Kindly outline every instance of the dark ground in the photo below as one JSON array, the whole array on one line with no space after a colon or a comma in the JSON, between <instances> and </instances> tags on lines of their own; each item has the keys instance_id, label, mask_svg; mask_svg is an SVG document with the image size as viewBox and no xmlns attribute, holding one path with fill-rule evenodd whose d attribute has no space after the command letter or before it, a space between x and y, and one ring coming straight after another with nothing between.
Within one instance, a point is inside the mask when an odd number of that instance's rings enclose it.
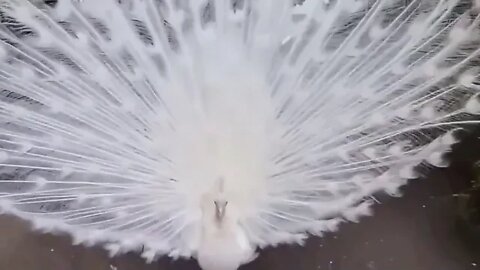
<instances>
[{"instance_id":1,"label":"dark ground","mask_svg":"<svg viewBox=\"0 0 480 270\"><path fill-rule=\"evenodd\" d=\"M473 177L471 173L472 161L480 157L480 141L476 136L472 136L455 151L452 158L453 164L449 169L437 169L430 171L426 179L414 180L404 190L404 196L400 198L379 198L381 204L375 205L375 216L363 218L359 224L344 224L339 232L330 234L321 239L311 239L305 247L285 246L264 251L256 261L242 268L242 270L311 270L315 269L334 270L457 270L480 269L480 251L472 245L471 236L467 234L456 225L456 204L452 194L459 191ZM87 248L80 246L72 246L68 237L64 237L32 233L26 224L12 217L2 216L0 220L0 270L131 270L198 269L196 262L172 262L166 259L147 265L139 256L132 254L110 259L101 248Z\"/></svg>"}]
</instances>

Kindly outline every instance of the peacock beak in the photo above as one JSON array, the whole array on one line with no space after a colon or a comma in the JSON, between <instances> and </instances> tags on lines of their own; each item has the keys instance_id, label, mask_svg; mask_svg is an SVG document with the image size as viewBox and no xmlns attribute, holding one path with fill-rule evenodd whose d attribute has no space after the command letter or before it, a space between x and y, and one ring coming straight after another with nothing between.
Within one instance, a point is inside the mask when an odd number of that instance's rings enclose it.
<instances>
[{"instance_id":1,"label":"peacock beak","mask_svg":"<svg viewBox=\"0 0 480 270\"><path fill-rule=\"evenodd\" d=\"M226 209L226 207L228 203L227 201L220 200L216 200L214 201L215 207L215 217L217 221L222 221L225 215Z\"/></svg>"}]
</instances>

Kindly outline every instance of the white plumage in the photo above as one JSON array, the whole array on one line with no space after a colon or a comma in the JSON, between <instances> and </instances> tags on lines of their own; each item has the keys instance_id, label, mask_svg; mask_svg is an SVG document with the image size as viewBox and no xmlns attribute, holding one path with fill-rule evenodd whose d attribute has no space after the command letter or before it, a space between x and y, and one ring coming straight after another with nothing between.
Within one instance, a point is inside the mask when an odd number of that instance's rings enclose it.
<instances>
[{"instance_id":1,"label":"white plumage","mask_svg":"<svg viewBox=\"0 0 480 270\"><path fill-rule=\"evenodd\" d=\"M205 270L233 270L255 258L257 248L284 243L302 243L308 234L319 236L346 221L357 221L360 216L367 215L375 192L394 194L409 180L418 177L414 167L420 164L446 166L443 155L456 140L455 131L461 126L478 123L480 82L478 76L480 5L479 0L309 0L295 3L289 0L60 0L54 6L31 0L1 0L0 51L0 86L4 91L0 99L0 207L6 212L31 221L37 230L68 232L76 243L103 245L112 255L139 250L148 262L163 254L173 257L195 257Z\"/></svg>"}]
</instances>

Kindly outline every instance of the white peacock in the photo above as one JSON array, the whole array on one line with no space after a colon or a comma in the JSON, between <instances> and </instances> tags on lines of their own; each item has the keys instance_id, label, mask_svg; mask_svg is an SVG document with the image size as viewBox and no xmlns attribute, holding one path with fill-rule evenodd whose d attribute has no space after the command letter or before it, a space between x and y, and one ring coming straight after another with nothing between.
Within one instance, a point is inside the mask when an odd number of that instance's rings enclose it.
<instances>
[{"instance_id":1,"label":"white peacock","mask_svg":"<svg viewBox=\"0 0 480 270\"><path fill-rule=\"evenodd\" d=\"M4 91L0 98L0 205L4 212L30 220L37 230L69 232L76 243L103 245L112 254L143 250L142 256L150 262L159 256L195 257L205 270L233 270L255 258L257 249L282 243L302 243L307 236L335 230L340 222L353 221L368 213L375 192L397 193L398 188L417 176L414 167L420 164L447 165L442 156L456 140L455 133L458 128L478 123L480 79L475 64L480 54L480 1L454 0L309 0L298 2L283 0L64 0L48 4L32 0L0 0L0 86Z\"/></svg>"}]
</instances>

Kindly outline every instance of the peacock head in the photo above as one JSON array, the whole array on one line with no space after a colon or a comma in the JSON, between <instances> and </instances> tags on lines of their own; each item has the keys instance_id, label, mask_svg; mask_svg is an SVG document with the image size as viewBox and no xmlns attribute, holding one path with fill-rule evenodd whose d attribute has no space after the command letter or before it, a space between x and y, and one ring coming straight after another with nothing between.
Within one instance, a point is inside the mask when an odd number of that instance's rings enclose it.
<instances>
[{"instance_id":1,"label":"peacock head","mask_svg":"<svg viewBox=\"0 0 480 270\"><path fill-rule=\"evenodd\" d=\"M201 240L197 252L197 259L201 268L205 270L235 270L243 264L247 263L256 258L255 250L250 244L243 230L239 225L234 200L228 201L226 196L230 194L224 191L224 178L219 178L214 184L213 188L203 196L202 206L203 218Z\"/></svg>"},{"instance_id":2,"label":"peacock head","mask_svg":"<svg viewBox=\"0 0 480 270\"><path fill-rule=\"evenodd\" d=\"M228 201L225 194L224 185L225 182L223 178L219 178L215 183L212 192L207 197L205 203L206 203L205 207L208 209L204 209L205 215L207 215L207 218L213 218L217 226L221 226L226 218L228 209L227 208L229 202Z\"/></svg>"},{"instance_id":3,"label":"peacock head","mask_svg":"<svg viewBox=\"0 0 480 270\"><path fill-rule=\"evenodd\" d=\"M214 199L215 215L215 219L217 223L221 224L224 218L226 213L226 209L228 204L228 201L224 199L216 199L215 201Z\"/></svg>"}]
</instances>

